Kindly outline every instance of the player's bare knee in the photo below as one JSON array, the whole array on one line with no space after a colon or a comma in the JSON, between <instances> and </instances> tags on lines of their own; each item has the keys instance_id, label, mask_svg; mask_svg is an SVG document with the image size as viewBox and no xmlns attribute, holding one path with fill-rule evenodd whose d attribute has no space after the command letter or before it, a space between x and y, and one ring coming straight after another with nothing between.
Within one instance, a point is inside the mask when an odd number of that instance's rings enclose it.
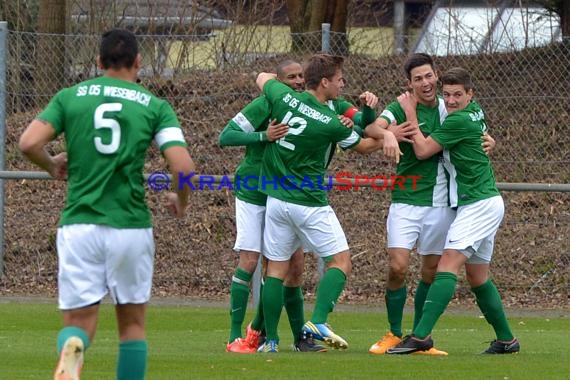
<instances>
[{"instance_id":1,"label":"player's bare knee","mask_svg":"<svg viewBox=\"0 0 570 380\"><path fill-rule=\"evenodd\" d=\"M286 279L285 278L284 284L285 286L292 287L297 287L302 285L303 279L304 266L296 265L295 266L296 263L291 262L289 268Z\"/></svg>"},{"instance_id":2,"label":"player's bare knee","mask_svg":"<svg viewBox=\"0 0 570 380\"><path fill-rule=\"evenodd\" d=\"M284 286L289 287L299 287L302 285L303 281L303 272L293 275L290 271L284 281Z\"/></svg>"},{"instance_id":3,"label":"player's bare knee","mask_svg":"<svg viewBox=\"0 0 570 380\"><path fill-rule=\"evenodd\" d=\"M407 266L402 266L395 268L391 266L388 271L388 283L390 288L399 287L401 287L405 281L407 270Z\"/></svg>"},{"instance_id":4,"label":"player's bare knee","mask_svg":"<svg viewBox=\"0 0 570 380\"><path fill-rule=\"evenodd\" d=\"M239 257L239 262L238 266L245 271L249 273L253 273L257 267L258 262L259 258L259 253L247 251L241 251Z\"/></svg>"},{"instance_id":5,"label":"player's bare knee","mask_svg":"<svg viewBox=\"0 0 570 380\"><path fill-rule=\"evenodd\" d=\"M433 267L427 267L429 268L422 267L421 270L421 277L422 281L428 284L430 284L434 281L435 275L437 271L437 266Z\"/></svg>"},{"instance_id":6,"label":"player's bare knee","mask_svg":"<svg viewBox=\"0 0 570 380\"><path fill-rule=\"evenodd\" d=\"M389 266L388 277L390 279L395 279L393 280L399 279L404 280L408 270L408 261L406 260L390 260Z\"/></svg>"},{"instance_id":7,"label":"player's bare knee","mask_svg":"<svg viewBox=\"0 0 570 380\"><path fill-rule=\"evenodd\" d=\"M326 267L330 268L335 267L341 270L348 277L352 269L352 265L349 252L341 252L343 253L335 254L332 258Z\"/></svg>"}]
</instances>

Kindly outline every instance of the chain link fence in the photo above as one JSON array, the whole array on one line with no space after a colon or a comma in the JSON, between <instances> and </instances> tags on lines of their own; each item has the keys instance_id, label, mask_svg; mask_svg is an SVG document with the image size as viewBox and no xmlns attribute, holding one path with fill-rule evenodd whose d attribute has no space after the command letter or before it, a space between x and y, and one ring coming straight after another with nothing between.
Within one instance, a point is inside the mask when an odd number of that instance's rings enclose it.
<instances>
[{"instance_id":1,"label":"chain link fence","mask_svg":"<svg viewBox=\"0 0 570 380\"><path fill-rule=\"evenodd\" d=\"M139 35L144 68L140 72L140 83L173 104L183 125L192 155L202 174L232 174L244 152L240 148L220 149L217 144L218 135L230 118L259 93L254 83L256 72L272 70L282 59L291 58L301 61L310 53L324 50L322 31L292 35L287 27L255 24L233 24L226 28L191 34ZM439 72L460 65L472 72L476 87L476 96L486 111L491 134L498 142L492 157L497 181L508 182L570 184L570 94L570 39L540 47L493 54L436 57ZM509 305L567 306L570 294L570 200L564 192L505 192L506 216L497 238L493 274ZM181 221L170 219L161 205L162 194L148 189L147 200L154 213L157 244L155 295L226 297L237 258L231 251L235 234L234 199L230 190L225 189L193 192L188 218ZM17 138L57 89L97 75L95 60L99 34L50 35L10 30L8 36L7 67L7 127L5 151L6 170L36 170L17 151ZM55 230L60 210L64 204L65 184L54 181L21 179L6 181L4 258L5 274L0 281L0 293L53 294L56 280ZM349 239L354 259L354 268L344 295L346 300L381 304L387 260L385 250L385 222L390 199L389 192L366 188L352 191L332 190L330 198ZM367 89L380 98L378 112L405 89L406 79L402 68L406 56L393 54L393 36L391 29L348 27L348 34L332 33L325 40L325 50L345 55L346 97L358 105L358 94ZM339 151L329 170L332 175L342 170L361 175L390 175L396 169L378 153L367 156ZM147 173L166 169L158 151L150 149L145 169ZM310 299L316 281L314 260L308 259L305 289ZM457 293L457 300L471 300L464 280ZM409 278L411 292L418 277L418 259ZM63 142L59 139L49 146L54 153L63 149ZM417 36L409 35L405 39L411 48Z\"/></svg>"}]
</instances>

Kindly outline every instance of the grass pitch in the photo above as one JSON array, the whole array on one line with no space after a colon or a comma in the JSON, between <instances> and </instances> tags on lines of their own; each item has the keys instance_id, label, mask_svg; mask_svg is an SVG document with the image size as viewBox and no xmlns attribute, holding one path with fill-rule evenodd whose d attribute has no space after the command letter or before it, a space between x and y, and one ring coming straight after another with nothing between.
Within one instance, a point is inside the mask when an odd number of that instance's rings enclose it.
<instances>
[{"instance_id":1,"label":"grass pitch","mask_svg":"<svg viewBox=\"0 0 570 380\"><path fill-rule=\"evenodd\" d=\"M336 331L349 341L349 350L314 354L294 353L291 349L292 339L285 314L281 320L281 341L279 354L257 354L249 355L229 354L224 351L228 333L229 318L227 309L219 307L171 306L150 305L148 316L148 338L149 346L148 379L300 379L491 379L507 380L524 379L566 379L570 368L570 356L567 346L570 328L570 318L567 312L556 314L549 312L542 316L511 313L510 320L515 334L521 342L521 354L490 356L477 354L486 348L495 335L489 325L474 311L444 314L433 333L436 347L449 352L449 357L403 356L376 356L367 353L370 345L385 333L387 323L385 313L368 309L360 311L338 310L331 314L329 321ZM21 303L0 301L0 379L50 379L56 363L55 338L61 326L61 319L55 303ZM94 343L87 352L82 380L114 379L118 342L112 305L104 304L101 309L99 328ZM411 326L411 315L405 315L405 327Z\"/></svg>"}]
</instances>

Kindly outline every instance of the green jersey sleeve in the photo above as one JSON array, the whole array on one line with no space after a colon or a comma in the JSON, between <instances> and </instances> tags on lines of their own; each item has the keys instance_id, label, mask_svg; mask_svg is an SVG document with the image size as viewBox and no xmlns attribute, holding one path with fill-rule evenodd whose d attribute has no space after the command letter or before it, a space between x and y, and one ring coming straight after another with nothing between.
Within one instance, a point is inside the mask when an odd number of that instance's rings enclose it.
<instances>
[{"instance_id":1,"label":"green jersey sleeve","mask_svg":"<svg viewBox=\"0 0 570 380\"><path fill-rule=\"evenodd\" d=\"M161 152L170 147L175 146L187 146L179 121L171 105L167 102L160 99L156 99L161 103L158 109L159 114L158 117L158 122L154 139Z\"/></svg>"},{"instance_id":2,"label":"green jersey sleeve","mask_svg":"<svg viewBox=\"0 0 570 380\"><path fill-rule=\"evenodd\" d=\"M226 124L219 137L219 142L220 146L245 146L267 142L267 137L266 130L268 126L271 109L265 96L260 96L247 105Z\"/></svg>"},{"instance_id":3,"label":"green jersey sleeve","mask_svg":"<svg viewBox=\"0 0 570 380\"><path fill-rule=\"evenodd\" d=\"M264 85L263 89L263 93L267 98L269 104L273 104L286 93L291 93L295 91L283 83L275 79L269 79Z\"/></svg>"},{"instance_id":4,"label":"green jersey sleeve","mask_svg":"<svg viewBox=\"0 0 570 380\"><path fill-rule=\"evenodd\" d=\"M351 103L344 99L340 98L333 102L334 109L337 114L344 116L350 119L357 125L363 128L372 123L376 119L376 115L375 111L371 108L365 105L361 111Z\"/></svg>"},{"instance_id":5,"label":"green jersey sleeve","mask_svg":"<svg viewBox=\"0 0 570 380\"><path fill-rule=\"evenodd\" d=\"M64 124L65 116L63 104L65 104L66 93L69 92L69 89L63 89L58 92L52 99L46 107L37 117L37 119L50 123L55 130L57 135L63 133L65 125Z\"/></svg>"},{"instance_id":6,"label":"green jersey sleeve","mask_svg":"<svg viewBox=\"0 0 570 380\"><path fill-rule=\"evenodd\" d=\"M340 128L336 127L332 134L332 138L331 142L336 143L344 150L351 149L357 145L361 141L361 136L355 130L346 127L339 122Z\"/></svg>"},{"instance_id":7,"label":"green jersey sleeve","mask_svg":"<svg viewBox=\"0 0 570 380\"><path fill-rule=\"evenodd\" d=\"M450 150L469 135L466 128L467 125L460 112L449 114L440 128L431 133L431 137L446 150Z\"/></svg>"},{"instance_id":8,"label":"green jersey sleeve","mask_svg":"<svg viewBox=\"0 0 570 380\"><path fill-rule=\"evenodd\" d=\"M406 119L405 113L397 101L393 101L393 102L387 105L385 109L381 112L380 117L387 121L390 125L393 121L397 124L403 123Z\"/></svg>"}]
</instances>

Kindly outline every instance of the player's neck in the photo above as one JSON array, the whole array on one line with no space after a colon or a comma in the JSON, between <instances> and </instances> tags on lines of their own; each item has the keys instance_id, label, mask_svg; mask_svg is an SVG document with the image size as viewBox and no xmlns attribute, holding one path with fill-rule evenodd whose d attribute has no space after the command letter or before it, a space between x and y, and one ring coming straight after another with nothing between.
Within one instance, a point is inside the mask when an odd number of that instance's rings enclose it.
<instances>
[{"instance_id":1,"label":"player's neck","mask_svg":"<svg viewBox=\"0 0 570 380\"><path fill-rule=\"evenodd\" d=\"M314 90L310 89L306 91L308 92L312 95L321 103L326 104L329 99L327 98L326 94L323 93L317 90Z\"/></svg>"},{"instance_id":2,"label":"player's neck","mask_svg":"<svg viewBox=\"0 0 570 380\"><path fill-rule=\"evenodd\" d=\"M127 69L123 68L121 69L109 69L105 70L104 75L111 78L132 82L136 82L137 76L137 70L131 69Z\"/></svg>"},{"instance_id":3,"label":"player's neck","mask_svg":"<svg viewBox=\"0 0 570 380\"><path fill-rule=\"evenodd\" d=\"M418 100L418 104L421 104L427 107L434 107L438 105L438 100L436 96L432 101L426 101L419 98L417 98Z\"/></svg>"}]
</instances>

